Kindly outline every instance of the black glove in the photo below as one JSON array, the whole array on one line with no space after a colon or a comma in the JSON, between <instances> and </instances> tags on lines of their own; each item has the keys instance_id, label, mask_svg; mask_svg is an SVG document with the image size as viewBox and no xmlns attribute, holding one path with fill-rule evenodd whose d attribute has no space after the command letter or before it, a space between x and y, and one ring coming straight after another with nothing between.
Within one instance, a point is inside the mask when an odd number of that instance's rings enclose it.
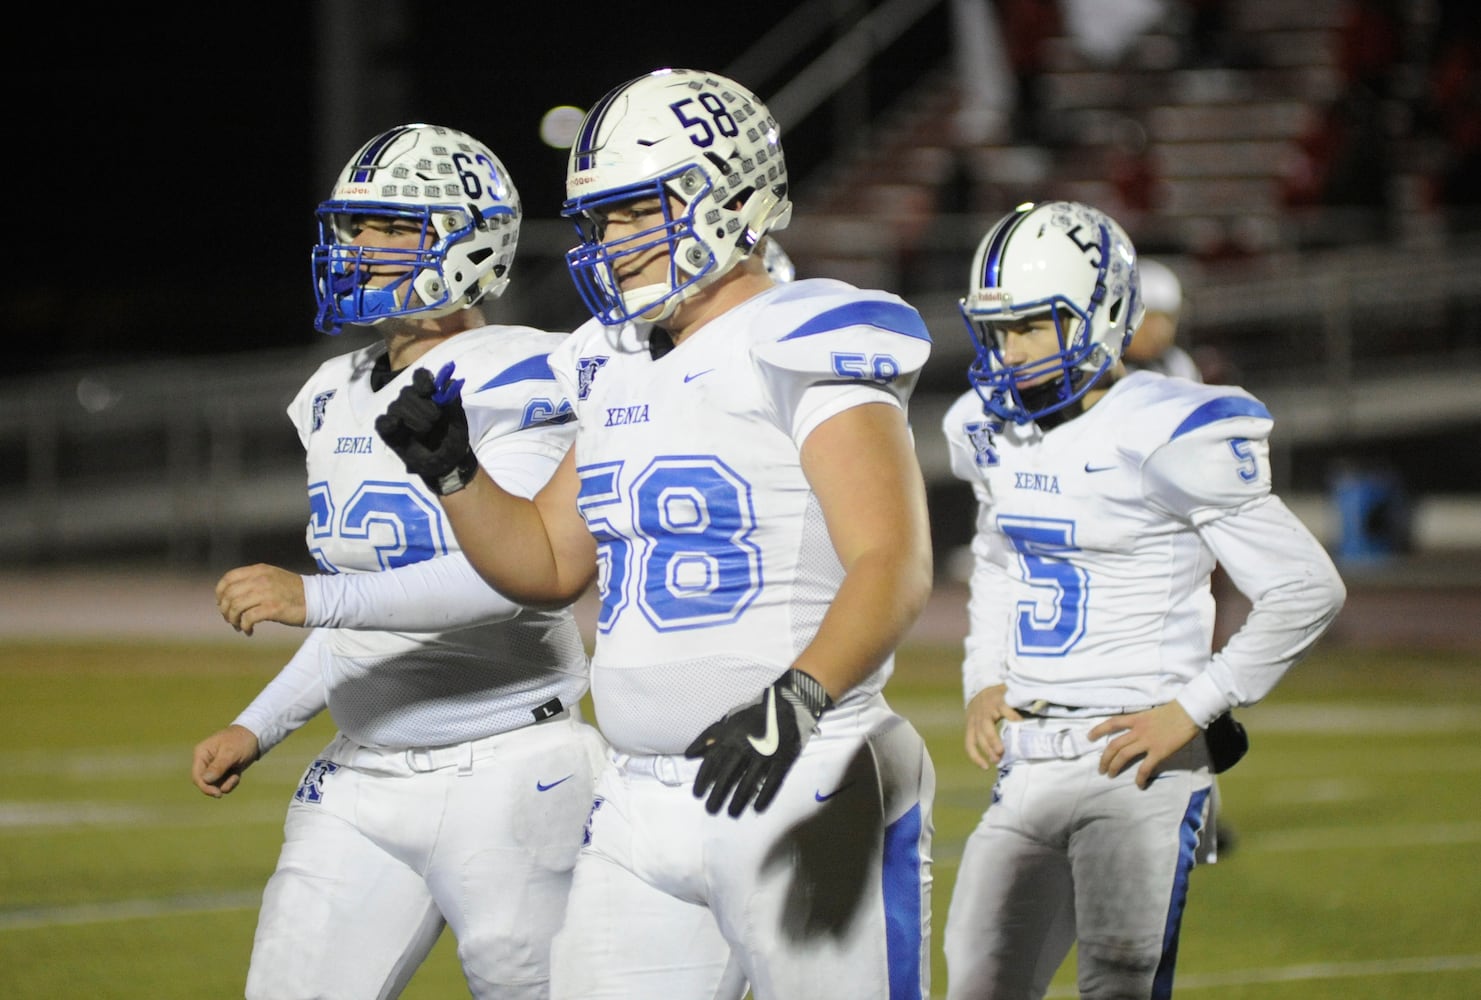
<instances>
[{"instance_id":1,"label":"black glove","mask_svg":"<svg viewBox=\"0 0 1481 1000\"><path fill-rule=\"evenodd\" d=\"M419 475L434 493L443 497L462 489L473 479L478 467L477 459L470 446L467 420L459 392L464 380L451 378L455 363L449 362L434 377L427 368L417 368L408 384L375 423L376 432L404 462L408 472Z\"/></svg>"},{"instance_id":2,"label":"black glove","mask_svg":"<svg viewBox=\"0 0 1481 1000\"><path fill-rule=\"evenodd\" d=\"M809 674L790 668L755 701L736 707L703 731L685 751L686 758L703 758L692 789L696 798L707 796L706 811L716 815L730 796L729 815L739 817L754 796L756 812L763 812L776 796L783 780L817 726L817 719L834 704L821 684Z\"/></svg>"},{"instance_id":3,"label":"black glove","mask_svg":"<svg viewBox=\"0 0 1481 1000\"><path fill-rule=\"evenodd\" d=\"M1249 747L1248 737L1244 726L1234 719L1231 712L1225 712L1212 721L1204 731L1210 759L1210 768L1215 775L1229 770L1243 758Z\"/></svg>"}]
</instances>

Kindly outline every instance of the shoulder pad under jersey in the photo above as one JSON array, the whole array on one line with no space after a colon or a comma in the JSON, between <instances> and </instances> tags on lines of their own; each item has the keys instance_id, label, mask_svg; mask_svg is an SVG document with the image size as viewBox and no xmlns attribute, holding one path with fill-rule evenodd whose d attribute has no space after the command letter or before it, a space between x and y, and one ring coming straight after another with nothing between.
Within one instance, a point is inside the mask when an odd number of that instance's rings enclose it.
<instances>
[{"instance_id":1,"label":"shoulder pad under jersey","mask_svg":"<svg viewBox=\"0 0 1481 1000\"><path fill-rule=\"evenodd\" d=\"M473 436L477 440L491 433L500 434L548 423L559 423L572 419L571 407L565 391L551 369L549 353L564 342L564 336L526 328L506 328L457 355L456 376L463 379L462 396Z\"/></svg>"},{"instance_id":2,"label":"shoulder pad under jersey","mask_svg":"<svg viewBox=\"0 0 1481 1000\"><path fill-rule=\"evenodd\" d=\"M859 290L839 282L814 279L789 284L770 300L766 317L767 334L752 348L756 357L763 364L790 372L813 375L820 381L862 381L888 384L917 374L929 357L931 346L930 334L918 311L898 297L884 292Z\"/></svg>"}]
</instances>

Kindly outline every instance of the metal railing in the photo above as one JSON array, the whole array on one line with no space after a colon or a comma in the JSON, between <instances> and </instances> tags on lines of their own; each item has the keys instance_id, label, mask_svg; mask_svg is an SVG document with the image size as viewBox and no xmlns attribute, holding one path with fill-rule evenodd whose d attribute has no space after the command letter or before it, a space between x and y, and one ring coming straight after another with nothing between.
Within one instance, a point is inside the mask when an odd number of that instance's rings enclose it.
<instances>
[{"instance_id":1,"label":"metal railing","mask_svg":"<svg viewBox=\"0 0 1481 1000\"><path fill-rule=\"evenodd\" d=\"M297 350L105 368L84 368L0 381L0 559L41 563L118 551L148 552L180 563L222 565L242 558L247 541L260 534L293 539L308 515L301 447L284 411L301 384L324 357L356 348L375 333L366 330ZM1481 422L1481 246L1452 246L1426 254L1400 247L1370 248L1268 261L1255 272L1220 276L1187 271L1195 345L1221 346L1233 356L1246 386L1262 397L1277 418L1276 480L1287 481L1293 449L1345 445ZM937 342L911 410L920 458L928 480L939 484L949 476L938 424L947 404L963 389L969 346L951 294L933 293L916 298ZM828 241L830 222L819 220L802 225L810 240ZM887 282L900 275L887 247L876 262ZM530 270L564 269L558 255L524 262ZM835 239L856 237L846 226Z\"/></svg>"}]
</instances>

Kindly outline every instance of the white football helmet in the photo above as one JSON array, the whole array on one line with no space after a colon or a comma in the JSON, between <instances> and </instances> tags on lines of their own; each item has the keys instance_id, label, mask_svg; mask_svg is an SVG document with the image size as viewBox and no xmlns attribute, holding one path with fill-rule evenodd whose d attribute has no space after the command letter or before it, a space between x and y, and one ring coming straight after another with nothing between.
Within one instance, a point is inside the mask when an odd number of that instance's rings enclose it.
<instances>
[{"instance_id":1,"label":"white football helmet","mask_svg":"<svg viewBox=\"0 0 1481 1000\"><path fill-rule=\"evenodd\" d=\"M977 356L968 374L988 413L1023 424L1077 402L1118 360L1143 315L1135 250L1127 234L1113 219L1088 205L1063 201L1022 205L999 220L981 240L974 257L967 296L960 301L960 309L973 338ZM1061 348L1049 357L1021 365L1006 364L996 326L1047 316L1054 316ZM1022 390L1021 385L1053 371L1058 377Z\"/></svg>"},{"instance_id":2,"label":"white football helmet","mask_svg":"<svg viewBox=\"0 0 1481 1000\"><path fill-rule=\"evenodd\" d=\"M481 142L456 129L426 124L411 124L394 127L366 143L344 167L329 198L318 206L319 241L312 252L318 330L337 335L344 324L371 325L392 317L414 315L441 316L502 293L508 283L521 221L520 198L500 159ZM398 250L362 247L355 242L360 220L367 216L414 222L422 231L421 249ZM386 265L405 265L405 273L385 287L368 288L371 262L384 273Z\"/></svg>"},{"instance_id":3,"label":"white football helmet","mask_svg":"<svg viewBox=\"0 0 1481 1000\"><path fill-rule=\"evenodd\" d=\"M621 85L602 98L585 116L569 155L563 215L575 221L582 243L567 253L567 264L580 294L594 316L609 326L640 318L657 322L671 315L678 304L724 274L750 254L767 232L783 229L791 218L786 171L777 125L762 102L742 86L720 75L685 69L664 69ZM604 242L605 212L636 200L657 197L661 205L663 222L642 231ZM623 291L615 272L658 247L669 257L667 280Z\"/></svg>"}]
</instances>

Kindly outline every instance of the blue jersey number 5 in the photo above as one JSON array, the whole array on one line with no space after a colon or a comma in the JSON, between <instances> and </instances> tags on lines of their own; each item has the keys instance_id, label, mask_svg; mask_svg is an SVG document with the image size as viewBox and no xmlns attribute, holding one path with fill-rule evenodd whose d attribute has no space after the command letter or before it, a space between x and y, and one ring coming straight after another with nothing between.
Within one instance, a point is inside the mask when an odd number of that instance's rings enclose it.
<instances>
[{"instance_id":1,"label":"blue jersey number 5","mask_svg":"<svg viewBox=\"0 0 1481 1000\"><path fill-rule=\"evenodd\" d=\"M1089 584L1088 574L1065 559L1065 554L1079 550L1074 541L1074 522L1053 519L1005 517L999 519L998 525L1014 546L1027 581L1041 597L1038 601L1019 601L1016 616L1015 648L1020 654L1034 656L1060 656L1069 651L1084 635Z\"/></svg>"}]
</instances>

